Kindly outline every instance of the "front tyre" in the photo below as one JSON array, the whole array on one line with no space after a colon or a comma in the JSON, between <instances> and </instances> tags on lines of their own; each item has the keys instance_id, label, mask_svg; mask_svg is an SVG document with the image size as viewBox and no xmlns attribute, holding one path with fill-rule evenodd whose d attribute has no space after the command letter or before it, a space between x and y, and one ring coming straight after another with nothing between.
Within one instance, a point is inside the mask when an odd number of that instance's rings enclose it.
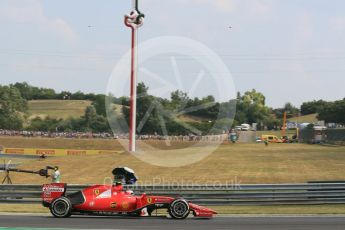
<instances>
[{"instance_id":1,"label":"front tyre","mask_svg":"<svg viewBox=\"0 0 345 230\"><path fill-rule=\"evenodd\" d=\"M61 197L53 201L50 207L51 214L55 217L60 218L66 218L71 216L72 210L72 204L70 200L68 198L64 197Z\"/></svg>"},{"instance_id":2,"label":"front tyre","mask_svg":"<svg viewBox=\"0 0 345 230\"><path fill-rule=\"evenodd\" d=\"M189 205L187 201L182 199L175 199L170 205L168 210L171 217L175 219L185 219L189 216L190 210L190 209Z\"/></svg>"}]
</instances>

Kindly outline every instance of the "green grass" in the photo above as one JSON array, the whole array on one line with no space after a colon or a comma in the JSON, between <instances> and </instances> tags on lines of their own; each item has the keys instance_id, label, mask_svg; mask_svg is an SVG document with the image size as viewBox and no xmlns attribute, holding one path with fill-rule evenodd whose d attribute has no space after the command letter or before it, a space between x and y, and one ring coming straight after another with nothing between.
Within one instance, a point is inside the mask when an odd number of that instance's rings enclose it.
<instances>
[{"instance_id":1,"label":"green grass","mask_svg":"<svg viewBox=\"0 0 345 230\"><path fill-rule=\"evenodd\" d=\"M91 141L87 139L73 139L55 138L57 139L51 138L39 138L41 137L33 138L11 137L0 137L0 146L11 148L38 148L69 149L76 149L99 150L122 150L122 149L118 142L112 140L100 139L95 139Z\"/></svg>"},{"instance_id":2,"label":"green grass","mask_svg":"<svg viewBox=\"0 0 345 230\"><path fill-rule=\"evenodd\" d=\"M81 100L33 100L29 102L29 110L30 118L40 117L43 118L49 116L49 117L65 119L71 117L76 118L81 117L84 113L87 106L91 105L91 101Z\"/></svg>"},{"instance_id":3,"label":"green grass","mask_svg":"<svg viewBox=\"0 0 345 230\"><path fill-rule=\"evenodd\" d=\"M0 207L0 212L17 213L49 213L49 210L41 205L41 204L1 204Z\"/></svg>"}]
</instances>

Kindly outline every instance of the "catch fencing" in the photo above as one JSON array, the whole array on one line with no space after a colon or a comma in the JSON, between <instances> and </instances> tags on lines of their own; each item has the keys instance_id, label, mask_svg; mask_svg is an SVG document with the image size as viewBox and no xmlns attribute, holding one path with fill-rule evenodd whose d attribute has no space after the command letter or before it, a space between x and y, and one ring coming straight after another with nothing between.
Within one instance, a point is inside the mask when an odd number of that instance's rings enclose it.
<instances>
[{"instance_id":1,"label":"catch fencing","mask_svg":"<svg viewBox=\"0 0 345 230\"><path fill-rule=\"evenodd\" d=\"M198 185L188 186L126 186L125 189L133 190L136 195L145 192L149 195L158 195L174 197L182 197L192 202L202 205L220 206L243 205L304 205L327 204L345 204L345 182L325 183L311 183L301 184L253 184L230 186L224 185L212 186ZM40 198L41 194L41 185L0 185L0 203L18 203L22 204L37 203L41 202ZM73 193L87 187L89 185L67 185L67 193Z\"/></svg>"}]
</instances>

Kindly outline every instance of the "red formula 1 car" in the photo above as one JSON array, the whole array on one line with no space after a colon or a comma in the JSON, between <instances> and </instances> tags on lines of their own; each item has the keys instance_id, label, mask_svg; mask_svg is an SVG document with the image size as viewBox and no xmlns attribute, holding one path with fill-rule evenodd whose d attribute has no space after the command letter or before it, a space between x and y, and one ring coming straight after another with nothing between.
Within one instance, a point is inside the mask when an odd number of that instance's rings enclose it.
<instances>
[{"instance_id":1,"label":"red formula 1 car","mask_svg":"<svg viewBox=\"0 0 345 230\"><path fill-rule=\"evenodd\" d=\"M107 185L97 185L89 187L81 191L72 194L66 195L66 184L45 184L42 189L43 193L42 194L43 205L49 208L53 216L60 218L69 217L72 215L115 215L142 216L145 212L149 217L156 209L167 209L170 216L175 219L186 219L191 212L195 217L212 218L216 212L210 209L193 204L181 198L175 198L159 196L149 196L145 194L137 196L130 191L124 191L122 185L115 185L111 186Z\"/></svg>"}]
</instances>

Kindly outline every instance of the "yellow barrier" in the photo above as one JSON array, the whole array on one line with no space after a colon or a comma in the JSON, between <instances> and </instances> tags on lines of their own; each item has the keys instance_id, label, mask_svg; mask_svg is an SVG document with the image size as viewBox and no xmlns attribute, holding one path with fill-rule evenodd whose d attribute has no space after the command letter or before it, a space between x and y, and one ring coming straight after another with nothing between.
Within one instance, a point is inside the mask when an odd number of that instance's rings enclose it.
<instances>
[{"instance_id":1,"label":"yellow barrier","mask_svg":"<svg viewBox=\"0 0 345 230\"><path fill-rule=\"evenodd\" d=\"M43 149L23 148L4 148L3 153L6 154L10 154L31 155L41 155L45 154L47 156L79 156L88 155L107 154L114 154L118 153L117 151L105 150L83 150L63 149Z\"/></svg>"}]
</instances>

